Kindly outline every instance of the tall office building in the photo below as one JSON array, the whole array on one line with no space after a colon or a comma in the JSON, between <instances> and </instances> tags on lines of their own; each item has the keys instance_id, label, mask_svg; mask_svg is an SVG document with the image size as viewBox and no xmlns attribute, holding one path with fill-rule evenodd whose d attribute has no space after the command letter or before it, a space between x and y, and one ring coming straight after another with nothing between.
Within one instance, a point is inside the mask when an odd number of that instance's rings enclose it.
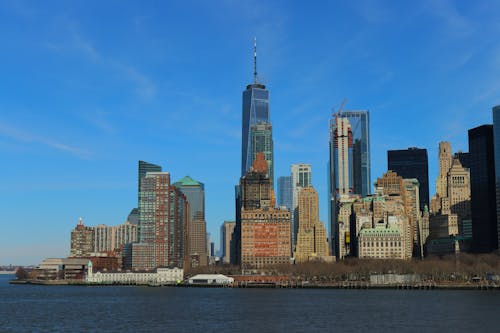
<instances>
[{"instance_id":1,"label":"tall office building","mask_svg":"<svg viewBox=\"0 0 500 333\"><path fill-rule=\"evenodd\" d=\"M205 219L200 211L197 211L192 219L189 220L188 235L188 247L189 251L187 255L188 256L187 260L190 268L202 267L208 265L207 241L206 223Z\"/></svg>"},{"instance_id":2,"label":"tall office building","mask_svg":"<svg viewBox=\"0 0 500 333\"><path fill-rule=\"evenodd\" d=\"M292 249L292 253L295 249L297 235L299 227L298 211L297 211L299 200L298 201L299 195L302 189L312 186L312 169L310 164L298 163L300 164L292 164L291 167L292 189L292 209L290 210L291 214L291 228L292 232L291 237Z\"/></svg>"},{"instance_id":3,"label":"tall office building","mask_svg":"<svg viewBox=\"0 0 500 333\"><path fill-rule=\"evenodd\" d=\"M454 158L458 159L463 167L469 169L470 169L471 159L471 157L470 152L463 152L459 151L454 154Z\"/></svg>"},{"instance_id":4,"label":"tall office building","mask_svg":"<svg viewBox=\"0 0 500 333\"><path fill-rule=\"evenodd\" d=\"M297 244L294 253L294 258L297 263L307 262L311 259L318 258L324 258L328 257L329 252L325 227L319 220L319 202L317 193L311 186L300 190L298 198L298 203L297 212L298 222Z\"/></svg>"},{"instance_id":5,"label":"tall office building","mask_svg":"<svg viewBox=\"0 0 500 333\"><path fill-rule=\"evenodd\" d=\"M498 248L498 237L496 209L495 178L495 167L493 137L493 125L482 125L468 131L470 166L471 198L472 228L472 235L473 239L472 248L473 252L486 253L491 252Z\"/></svg>"},{"instance_id":6,"label":"tall office building","mask_svg":"<svg viewBox=\"0 0 500 333\"><path fill-rule=\"evenodd\" d=\"M252 161L255 160L257 153L262 152L266 161L268 165L268 175L271 183L274 183L274 176L273 153L273 149L272 126L270 123L261 122L251 126L250 131L251 153Z\"/></svg>"},{"instance_id":7,"label":"tall office building","mask_svg":"<svg viewBox=\"0 0 500 333\"><path fill-rule=\"evenodd\" d=\"M232 237L235 227L235 222L233 221L224 221L224 222L221 227L221 254L222 258L221 258L224 264L229 264L230 262L230 251L231 247Z\"/></svg>"},{"instance_id":8,"label":"tall office building","mask_svg":"<svg viewBox=\"0 0 500 333\"><path fill-rule=\"evenodd\" d=\"M439 173L436 183L436 193L431 200L430 206L431 212L429 225L430 231L427 246L427 250L428 254L439 254L456 253L469 250L472 238L471 205L470 178L469 169L463 167L459 159L453 157L450 142L440 142L439 147Z\"/></svg>"},{"instance_id":9,"label":"tall office building","mask_svg":"<svg viewBox=\"0 0 500 333\"><path fill-rule=\"evenodd\" d=\"M278 206L282 207L283 206L287 208L291 211L293 206L293 196L292 177L290 176L282 176L278 178L277 186L278 184Z\"/></svg>"},{"instance_id":10,"label":"tall office building","mask_svg":"<svg viewBox=\"0 0 500 333\"><path fill-rule=\"evenodd\" d=\"M283 210L276 208L271 182L268 176L267 169L267 162L265 161L263 153L258 153L251 169L247 174L240 179L241 199L241 207L240 236L241 266L244 268L256 268L270 265L281 264L285 264L290 262L290 214L287 209Z\"/></svg>"},{"instance_id":11,"label":"tall office building","mask_svg":"<svg viewBox=\"0 0 500 333\"><path fill-rule=\"evenodd\" d=\"M82 219L80 218L78 223L74 230L71 231L70 253L70 257L85 257L95 252L94 247L94 230L90 227L84 225Z\"/></svg>"},{"instance_id":12,"label":"tall office building","mask_svg":"<svg viewBox=\"0 0 500 333\"><path fill-rule=\"evenodd\" d=\"M189 206L188 235L187 234L189 254L187 252L188 259L191 267L205 266L208 264L207 257L207 243L206 238L201 236L206 234L205 207L205 199L204 184L191 178L190 176L186 176L172 185L177 188L186 196Z\"/></svg>"},{"instance_id":13,"label":"tall office building","mask_svg":"<svg viewBox=\"0 0 500 333\"><path fill-rule=\"evenodd\" d=\"M143 161L140 160L138 163L138 193L140 193L141 189L142 179L146 176L147 172L161 172L162 170L161 166L150 163Z\"/></svg>"},{"instance_id":14,"label":"tall office building","mask_svg":"<svg viewBox=\"0 0 500 333\"><path fill-rule=\"evenodd\" d=\"M161 166L150 163L143 161L140 160L138 163L138 197L137 214L137 218L139 217L140 213L140 207L141 187L143 178L145 177L148 172L161 172L162 170ZM138 224L139 227L138 232L140 235L140 224ZM131 215L134 211L132 209Z\"/></svg>"},{"instance_id":15,"label":"tall office building","mask_svg":"<svg viewBox=\"0 0 500 333\"><path fill-rule=\"evenodd\" d=\"M250 169L254 160L253 153L251 132L252 126L259 124L270 124L270 113L269 92L264 84L259 83L257 78L256 57L256 42L254 42L254 82L248 85L242 96L242 151L241 172L241 176L244 176ZM273 165L272 160L270 165Z\"/></svg>"},{"instance_id":16,"label":"tall office building","mask_svg":"<svg viewBox=\"0 0 500 333\"><path fill-rule=\"evenodd\" d=\"M139 243L130 244L125 251L128 259L124 266L134 269L153 269L159 267L184 267L185 260L186 232L188 221L188 203L185 195L170 182L170 174L166 172L147 172L141 183L139 207Z\"/></svg>"},{"instance_id":17,"label":"tall office building","mask_svg":"<svg viewBox=\"0 0 500 333\"><path fill-rule=\"evenodd\" d=\"M205 199L204 184L200 182L195 180L189 176L185 176L185 177L174 183L173 186L177 187L186 197L188 201L189 205L189 216L190 220L193 220L195 215L201 213L202 218L205 218Z\"/></svg>"},{"instance_id":18,"label":"tall office building","mask_svg":"<svg viewBox=\"0 0 500 333\"><path fill-rule=\"evenodd\" d=\"M339 246L345 243L346 235L342 236L344 240L339 240L339 235L349 231L340 231L347 227L344 222L341 229L339 225L341 201L350 202L349 197L355 194L357 195L366 196L370 193L371 182L370 177L370 151L369 128L369 115L368 111L340 111L334 115L330 122L330 140L329 144L330 150L328 174L329 186L329 211L330 233L332 252L338 258L344 257L345 249L340 251Z\"/></svg>"},{"instance_id":19,"label":"tall office building","mask_svg":"<svg viewBox=\"0 0 500 333\"><path fill-rule=\"evenodd\" d=\"M494 148L495 170L496 197L497 235L498 235L497 242L499 250L500 248L500 105L493 107L492 111L493 115Z\"/></svg>"},{"instance_id":20,"label":"tall office building","mask_svg":"<svg viewBox=\"0 0 500 333\"><path fill-rule=\"evenodd\" d=\"M429 207L429 188L428 165L428 157L426 149L412 147L405 150L390 150L387 152L388 164L388 170L392 170L405 179L409 179L414 178L418 180L419 184L420 211L424 211L425 206Z\"/></svg>"}]
</instances>

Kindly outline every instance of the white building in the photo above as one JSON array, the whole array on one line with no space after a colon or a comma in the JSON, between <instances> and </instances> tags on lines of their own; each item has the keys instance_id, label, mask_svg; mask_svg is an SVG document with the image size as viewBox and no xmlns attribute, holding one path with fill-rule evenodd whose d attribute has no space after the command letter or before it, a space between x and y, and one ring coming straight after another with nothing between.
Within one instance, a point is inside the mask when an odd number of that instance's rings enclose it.
<instances>
[{"instance_id":1,"label":"white building","mask_svg":"<svg viewBox=\"0 0 500 333\"><path fill-rule=\"evenodd\" d=\"M142 284L163 285L180 283L183 279L183 269L177 268L157 268L156 272L144 272L140 273L134 272L126 272L112 273L102 272L92 273L92 264L89 260L87 273L86 282L93 284Z\"/></svg>"},{"instance_id":2,"label":"white building","mask_svg":"<svg viewBox=\"0 0 500 333\"><path fill-rule=\"evenodd\" d=\"M220 274L199 274L194 276L189 279L189 284L231 284L235 281L232 277L228 277L224 275Z\"/></svg>"}]
</instances>

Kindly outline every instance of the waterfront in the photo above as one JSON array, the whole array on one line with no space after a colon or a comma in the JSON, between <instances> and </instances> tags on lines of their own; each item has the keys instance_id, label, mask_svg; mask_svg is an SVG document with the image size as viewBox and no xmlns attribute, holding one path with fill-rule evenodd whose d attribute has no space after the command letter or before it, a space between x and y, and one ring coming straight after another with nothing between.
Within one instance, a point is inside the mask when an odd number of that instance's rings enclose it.
<instances>
[{"instance_id":1,"label":"waterfront","mask_svg":"<svg viewBox=\"0 0 500 333\"><path fill-rule=\"evenodd\" d=\"M157 332L161 331L176 332L233 332L237 331L278 332L334 331L341 332L394 330L408 332L450 331L463 332L474 330L485 332L496 332L499 326L498 311L500 307L500 293L496 291L380 290L320 290L284 289L181 288L52 286L22 285L11 285L6 282L14 276L0 276L0 332L64 332L68 331L105 332Z\"/></svg>"}]
</instances>

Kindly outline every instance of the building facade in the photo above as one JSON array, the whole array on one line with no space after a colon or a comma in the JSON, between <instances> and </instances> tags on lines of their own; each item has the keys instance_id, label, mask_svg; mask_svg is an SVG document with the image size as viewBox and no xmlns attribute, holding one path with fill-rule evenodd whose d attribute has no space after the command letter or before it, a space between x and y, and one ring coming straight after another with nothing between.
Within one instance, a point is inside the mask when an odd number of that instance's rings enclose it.
<instances>
[{"instance_id":1,"label":"building facade","mask_svg":"<svg viewBox=\"0 0 500 333\"><path fill-rule=\"evenodd\" d=\"M177 188L186 196L189 206L189 216L187 232L187 250L190 252L186 254L191 267L205 266L208 265L207 241L205 237L206 233L205 206L205 197L204 184L195 180L189 176L186 176L172 185Z\"/></svg>"},{"instance_id":2,"label":"building facade","mask_svg":"<svg viewBox=\"0 0 500 333\"><path fill-rule=\"evenodd\" d=\"M267 172L267 162L265 161L263 153L258 153L251 169L240 181L241 195L241 216L240 255L242 268L247 269L263 267L269 265L289 263L291 251L290 244L290 213L287 209L283 210L275 208L275 200L270 179Z\"/></svg>"},{"instance_id":3,"label":"building facade","mask_svg":"<svg viewBox=\"0 0 500 333\"><path fill-rule=\"evenodd\" d=\"M439 253L443 249L450 249L462 251L469 251L472 238L471 203L470 180L469 169L464 168L458 158L454 158L451 150L451 146L449 142L441 142L439 145L439 173L436 183L436 192L431 201L431 208L429 220L429 236L427 240L427 253L440 255L445 253ZM448 244L451 238L457 238L461 242L456 242L449 246L442 246L442 244ZM454 245L459 244L459 247Z\"/></svg>"},{"instance_id":4,"label":"building facade","mask_svg":"<svg viewBox=\"0 0 500 333\"><path fill-rule=\"evenodd\" d=\"M278 178L277 186L278 190L278 206L288 208L291 212L293 205L293 194L292 177L290 176L282 176Z\"/></svg>"},{"instance_id":5,"label":"building facade","mask_svg":"<svg viewBox=\"0 0 500 333\"><path fill-rule=\"evenodd\" d=\"M369 115L368 111L340 111L334 115L330 122L330 153L328 167L329 197L329 212L330 234L332 253L339 259L343 258L346 254L346 234L340 235L341 230L346 228L345 223L340 221L342 206L349 205L350 200L349 196L356 195L365 196L370 194L371 181L370 178L370 150L369 127ZM339 226L340 222L343 226Z\"/></svg>"},{"instance_id":6,"label":"building facade","mask_svg":"<svg viewBox=\"0 0 500 333\"><path fill-rule=\"evenodd\" d=\"M426 149L412 147L405 150L390 150L387 152L388 164L388 170L392 170L405 179L410 179L414 178L418 180L419 185L420 211L424 211L425 206L429 207L429 188L428 165L428 157Z\"/></svg>"},{"instance_id":7,"label":"building facade","mask_svg":"<svg viewBox=\"0 0 500 333\"><path fill-rule=\"evenodd\" d=\"M273 155L274 153L272 131L272 125L268 122L260 122L250 127L250 131L251 153L252 163L255 159L258 152L264 153L264 158L268 164L267 168L268 172L268 176L271 182L274 183L274 167L273 163L274 159Z\"/></svg>"},{"instance_id":8,"label":"building facade","mask_svg":"<svg viewBox=\"0 0 500 333\"><path fill-rule=\"evenodd\" d=\"M259 83L257 78L256 55L256 42L254 45L254 82L248 85L242 95L242 153L241 174L242 178L251 168L254 159L252 155L251 127L257 124L270 124L270 111L269 92L264 84Z\"/></svg>"},{"instance_id":9,"label":"building facade","mask_svg":"<svg viewBox=\"0 0 500 333\"><path fill-rule=\"evenodd\" d=\"M297 243L294 254L295 262L298 263L306 262L315 258L325 258L329 256L329 251L326 232L324 225L319 220L319 202L317 193L312 187L302 188L299 194L298 201L298 224Z\"/></svg>"},{"instance_id":10,"label":"building facade","mask_svg":"<svg viewBox=\"0 0 500 333\"><path fill-rule=\"evenodd\" d=\"M484 125L468 130L468 136L469 142L470 164L471 202L472 234L473 241L472 246L472 251L480 253L487 253L498 249L498 237L496 207L495 178L495 161L494 156L493 125Z\"/></svg>"},{"instance_id":11,"label":"building facade","mask_svg":"<svg viewBox=\"0 0 500 333\"><path fill-rule=\"evenodd\" d=\"M296 242L299 225L298 211L297 210L299 202L299 194L302 189L312 186L312 169L310 164L301 163L297 164L292 164L291 167L292 193L292 209L290 210L291 214L291 228L292 232L291 236L292 252L295 251Z\"/></svg>"},{"instance_id":12,"label":"building facade","mask_svg":"<svg viewBox=\"0 0 500 333\"><path fill-rule=\"evenodd\" d=\"M94 230L90 227L85 226L81 218L80 218L78 223L76 227L72 230L71 234L70 251L70 257L84 257L89 255L95 251L94 244L95 246L94 234Z\"/></svg>"},{"instance_id":13,"label":"building facade","mask_svg":"<svg viewBox=\"0 0 500 333\"><path fill-rule=\"evenodd\" d=\"M186 233L189 218L188 211L188 203L184 194L170 183L170 174L166 172L148 172L142 180L141 185L139 208L139 243L134 243L124 251L132 258L125 263L130 264L132 269L152 269L160 267L183 267L185 260L185 244L187 244Z\"/></svg>"},{"instance_id":14,"label":"building facade","mask_svg":"<svg viewBox=\"0 0 500 333\"><path fill-rule=\"evenodd\" d=\"M225 265L230 263L230 256L232 237L235 227L235 221L224 221L224 222L221 227L221 251L222 261Z\"/></svg>"}]
</instances>

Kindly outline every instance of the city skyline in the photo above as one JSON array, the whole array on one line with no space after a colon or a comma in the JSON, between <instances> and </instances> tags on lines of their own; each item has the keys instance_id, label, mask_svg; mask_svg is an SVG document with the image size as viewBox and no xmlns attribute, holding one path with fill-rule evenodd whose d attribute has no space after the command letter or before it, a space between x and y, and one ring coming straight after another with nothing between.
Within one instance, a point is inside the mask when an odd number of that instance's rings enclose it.
<instances>
[{"instance_id":1,"label":"city skyline","mask_svg":"<svg viewBox=\"0 0 500 333\"><path fill-rule=\"evenodd\" d=\"M7 2L0 5L1 31L18 31L3 46L0 65L7 78L0 90L0 152L3 157L1 195L4 205L2 225L7 228L0 239L0 264L37 264L42 257L66 256L69 252L69 234L81 215L87 225L117 225L123 223L137 202L137 160L144 160L161 166L178 180L187 175L206 184L206 229L216 238L222 221L234 219L234 186L240 177L241 131L241 93L252 80L252 37L257 36L259 43L259 79L270 90L274 148L274 178L288 175L290 164L309 163L314 169L313 185L320 195L320 221L328 221L327 198L328 124L332 111L347 97L346 110L370 110L371 180L385 174L387 149L427 148L429 160L429 183L434 185L438 170L437 143L450 140L455 151L468 151L467 130L485 124L493 124L491 108L499 103L500 85L496 82L500 69L495 41L500 29L495 23L493 2L477 6L451 2L402 5L365 3L354 5L333 4L328 8L304 8L297 5L257 3L254 8L233 4L221 4L220 12L207 4L187 5L165 5L157 11L155 6L123 5L110 22L105 18L116 10L111 4L86 3L39 7L36 3ZM384 49L395 43L397 47L394 54ZM208 27L204 33L192 28L196 25ZM301 12L313 14L316 19L302 17ZM171 31L174 27L182 32L179 37ZM349 22L352 17L359 19L355 24ZM102 28L110 28L101 36Z\"/></svg>"}]
</instances>

